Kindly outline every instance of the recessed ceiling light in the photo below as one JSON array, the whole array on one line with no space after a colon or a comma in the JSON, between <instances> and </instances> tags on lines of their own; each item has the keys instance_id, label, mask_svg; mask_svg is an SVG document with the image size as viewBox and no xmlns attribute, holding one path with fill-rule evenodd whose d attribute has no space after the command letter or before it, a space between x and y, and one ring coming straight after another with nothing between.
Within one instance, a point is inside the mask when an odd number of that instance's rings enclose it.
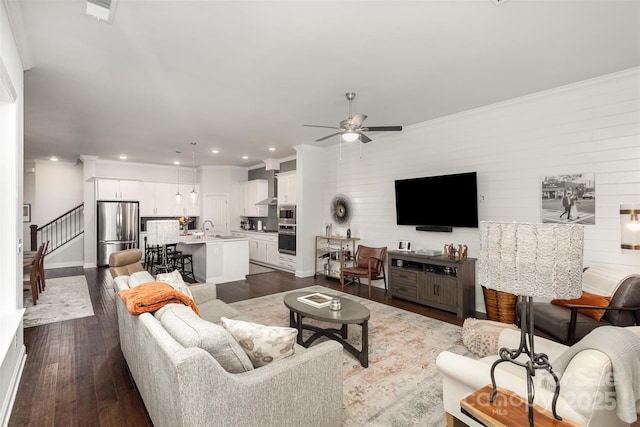
<instances>
[{"instance_id":1,"label":"recessed ceiling light","mask_svg":"<svg viewBox=\"0 0 640 427\"><path fill-rule=\"evenodd\" d=\"M244 155L246 156L242 156L243 161L244 160L247 160L248 158L248 156Z\"/></svg>"},{"instance_id":2,"label":"recessed ceiling light","mask_svg":"<svg viewBox=\"0 0 640 427\"><path fill-rule=\"evenodd\" d=\"M178 161L174 161L173 164L176 165L180 165L180 162Z\"/></svg>"},{"instance_id":3,"label":"recessed ceiling light","mask_svg":"<svg viewBox=\"0 0 640 427\"><path fill-rule=\"evenodd\" d=\"M270 151L274 151L277 150L273 147L270 147L269 150Z\"/></svg>"},{"instance_id":4,"label":"recessed ceiling light","mask_svg":"<svg viewBox=\"0 0 640 427\"><path fill-rule=\"evenodd\" d=\"M59 159L57 157L53 156L49 158L51 159L49 160L54 161L58 161Z\"/></svg>"},{"instance_id":5,"label":"recessed ceiling light","mask_svg":"<svg viewBox=\"0 0 640 427\"><path fill-rule=\"evenodd\" d=\"M127 158L127 156L125 155L121 155L118 157L122 160L126 160Z\"/></svg>"},{"instance_id":6,"label":"recessed ceiling light","mask_svg":"<svg viewBox=\"0 0 640 427\"><path fill-rule=\"evenodd\" d=\"M219 150L215 149L213 149L212 152L214 154L218 154L219 152Z\"/></svg>"}]
</instances>

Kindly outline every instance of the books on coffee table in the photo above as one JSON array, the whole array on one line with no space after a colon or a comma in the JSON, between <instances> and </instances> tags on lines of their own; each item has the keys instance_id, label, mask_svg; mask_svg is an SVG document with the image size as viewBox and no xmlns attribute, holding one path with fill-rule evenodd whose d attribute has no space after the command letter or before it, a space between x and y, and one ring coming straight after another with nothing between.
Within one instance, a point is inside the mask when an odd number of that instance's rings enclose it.
<instances>
[{"instance_id":1,"label":"books on coffee table","mask_svg":"<svg viewBox=\"0 0 640 427\"><path fill-rule=\"evenodd\" d=\"M298 297L298 301L308 304L317 308L321 308L325 307L329 305L332 299L332 297L319 293L315 293L308 295Z\"/></svg>"}]
</instances>

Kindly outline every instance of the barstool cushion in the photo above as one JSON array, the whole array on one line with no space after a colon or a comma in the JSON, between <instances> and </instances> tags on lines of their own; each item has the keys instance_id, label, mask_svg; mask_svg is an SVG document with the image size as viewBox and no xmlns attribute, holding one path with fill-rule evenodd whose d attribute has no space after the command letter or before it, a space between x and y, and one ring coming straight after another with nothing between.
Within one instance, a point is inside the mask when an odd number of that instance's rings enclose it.
<instances>
[{"instance_id":1,"label":"barstool cushion","mask_svg":"<svg viewBox=\"0 0 640 427\"><path fill-rule=\"evenodd\" d=\"M193 299L192 293L189 288L185 283L182 278L181 273L177 270L172 271L174 272L158 274L156 277L156 281L160 282L164 282L170 285L175 289L182 292L188 296Z\"/></svg>"}]
</instances>

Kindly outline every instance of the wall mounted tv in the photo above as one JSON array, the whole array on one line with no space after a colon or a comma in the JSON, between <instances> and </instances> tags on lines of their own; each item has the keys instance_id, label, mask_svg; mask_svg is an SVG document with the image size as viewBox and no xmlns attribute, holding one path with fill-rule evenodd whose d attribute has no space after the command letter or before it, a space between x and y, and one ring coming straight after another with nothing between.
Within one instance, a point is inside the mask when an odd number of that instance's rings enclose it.
<instances>
[{"instance_id":1,"label":"wall mounted tv","mask_svg":"<svg viewBox=\"0 0 640 427\"><path fill-rule=\"evenodd\" d=\"M398 225L410 225L421 231L452 231L452 227L463 227L478 228L477 183L476 172L465 173L398 180L395 181L396 215Z\"/></svg>"}]
</instances>

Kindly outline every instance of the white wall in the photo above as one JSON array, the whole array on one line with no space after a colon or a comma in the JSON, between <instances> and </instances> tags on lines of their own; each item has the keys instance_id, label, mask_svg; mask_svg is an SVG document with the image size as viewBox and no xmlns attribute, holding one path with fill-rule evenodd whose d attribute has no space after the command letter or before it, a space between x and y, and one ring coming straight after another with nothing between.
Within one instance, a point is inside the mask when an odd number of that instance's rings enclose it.
<instances>
[{"instance_id":1,"label":"white wall","mask_svg":"<svg viewBox=\"0 0 640 427\"><path fill-rule=\"evenodd\" d=\"M82 165L74 162L67 162L44 160L32 160L25 162L24 181L24 203L31 203L31 223L23 223L24 239L27 250L30 249L30 225L43 226L57 217L78 206L84 202L83 189L83 170ZM84 257L83 248L83 236L80 236L72 243L51 253L45 260L45 269L73 266L82 266Z\"/></svg>"},{"instance_id":2,"label":"white wall","mask_svg":"<svg viewBox=\"0 0 640 427\"><path fill-rule=\"evenodd\" d=\"M0 211L0 290L2 294L0 301L0 425L6 425L17 388L25 357L22 317L23 313L22 282L22 254L20 245L23 233L22 215L23 157L23 110L24 106L23 89L23 69L10 25L5 3L0 4L0 144L2 151L0 158L0 199L6 203Z\"/></svg>"},{"instance_id":3,"label":"white wall","mask_svg":"<svg viewBox=\"0 0 640 427\"><path fill-rule=\"evenodd\" d=\"M394 179L474 171L478 173L478 193L487 195L487 202L479 204L479 220L541 221L541 178L546 175L583 172L595 172L596 190L596 224L585 228L584 265L611 265L638 270L640 259L638 252L620 250L619 204L638 204L640 200L640 68L623 72L408 127L400 133L372 134L373 142L362 145L362 159L358 143L342 145L342 160L338 160L339 146L332 146L325 154L324 165L323 223L317 223L317 233L322 233L325 222L329 222L329 203L336 193L346 194L353 201L352 233L366 245L395 247L398 240L412 240L415 248L441 249L445 243L468 244L470 257L478 257L479 241L477 229L454 228L453 233L419 232L413 227L396 225L395 212ZM416 200L416 208L446 209L446 203L429 199L427 194L422 200ZM477 309L484 311L481 291L477 290Z\"/></svg>"},{"instance_id":4,"label":"white wall","mask_svg":"<svg viewBox=\"0 0 640 427\"><path fill-rule=\"evenodd\" d=\"M82 184L83 170L81 163L44 160L35 160L35 199L32 205L32 223L41 226L83 203L83 188Z\"/></svg>"},{"instance_id":5,"label":"white wall","mask_svg":"<svg viewBox=\"0 0 640 427\"><path fill-rule=\"evenodd\" d=\"M327 184L327 166L333 164L323 154L323 150L315 146L303 145L294 146L296 150L296 199L297 203L296 218L297 223L296 230L296 276L304 277L313 275L315 271L316 256L315 251L315 236L324 234L323 216L328 212L328 205L324 203L323 197Z\"/></svg>"}]
</instances>

